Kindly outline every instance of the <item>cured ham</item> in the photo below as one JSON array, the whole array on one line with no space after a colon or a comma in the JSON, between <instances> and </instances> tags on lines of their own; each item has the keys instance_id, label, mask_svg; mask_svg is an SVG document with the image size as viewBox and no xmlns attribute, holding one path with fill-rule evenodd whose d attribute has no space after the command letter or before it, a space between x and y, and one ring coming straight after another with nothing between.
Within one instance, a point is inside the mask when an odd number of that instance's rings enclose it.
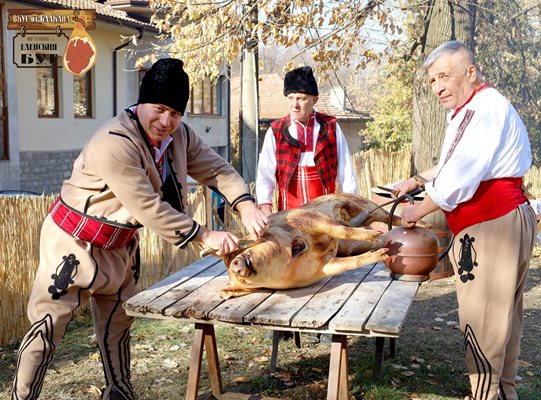
<instances>
[{"instance_id":1,"label":"cured ham","mask_svg":"<svg viewBox=\"0 0 541 400\"><path fill-rule=\"evenodd\" d=\"M80 21L76 21L75 25L63 55L63 65L66 70L75 75L82 76L95 65L97 50L96 46L92 38L88 34Z\"/></svg>"}]
</instances>

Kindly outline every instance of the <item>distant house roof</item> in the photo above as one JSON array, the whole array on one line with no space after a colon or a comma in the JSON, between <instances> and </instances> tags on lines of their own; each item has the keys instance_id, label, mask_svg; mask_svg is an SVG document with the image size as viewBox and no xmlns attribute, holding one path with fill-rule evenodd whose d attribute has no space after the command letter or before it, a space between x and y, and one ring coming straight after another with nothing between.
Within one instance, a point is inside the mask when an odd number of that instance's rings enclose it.
<instances>
[{"instance_id":1,"label":"distant house roof","mask_svg":"<svg viewBox=\"0 0 541 400\"><path fill-rule=\"evenodd\" d=\"M338 90L338 93L320 93L318 97L318 101L314 107L317 111L325 114L334 116L341 121L368 120L372 119L368 113L366 112L355 110L350 100L346 97L344 93Z\"/></svg>"},{"instance_id":2,"label":"distant house roof","mask_svg":"<svg viewBox=\"0 0 541 400\"><path fill-rule=\"evenodd\" d=\"M276 74L267 74L265 75L260 75L259 80L260 114L259 112L260 119L275 119L287 115L289 112L289 106L283 94L283 78Z\"/></svg>"},{"instance_id":3,"label":"distant house roof","mask_svg":"<svg viewBox=\"0 0 541 400\"><path fill-rule=\"evenodd\" d=\"M264 74L259 76L259 92L260 104L259 117L261 121L270 121L284 116L289 113L289 107L283 94L283 79L277 74ZM340 121L367 121L371 119L368 113L354 110L350 102L346 99L341 101L342 104L346 104L345 108L340 106L340 101L334 93L320 93L315 108L319 112L337 117ZM231 107L233 119L237 116L241 101L240 77L233 77L231 80Z\"/></svg>"},{"instance_id":4,"label":"distant house roof","mask_svg":"<svg viewBox=\"0 0 541 400\"><path fill-rule=\"evenodd\" d=\"M148 22L148 18L143 16L140 18L135 18L124 11L112 7L94 0L18 0L19 3L24 3L51 8L85 9L95 9L97 18L102 20L118 22L133 27L138 28L142 27L156 29Z\"/></svg>"}]
</instances>

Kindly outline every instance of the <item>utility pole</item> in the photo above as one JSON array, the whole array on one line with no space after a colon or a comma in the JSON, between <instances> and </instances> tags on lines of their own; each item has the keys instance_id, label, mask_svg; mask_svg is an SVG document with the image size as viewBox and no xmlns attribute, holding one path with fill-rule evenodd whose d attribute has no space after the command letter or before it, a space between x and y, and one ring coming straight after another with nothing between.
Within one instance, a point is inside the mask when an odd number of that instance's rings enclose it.
<instances>
[{"instance_id":1,"label":"utility pole","mask_svg":"<svg viewBox=\"0 0 541 400\"><path fill-rule=\"evenodd\" d=\"M241 64L241 108L239 129L240 143L240 149L241 173L246 183L255 182L258 155L259 151L259 123L258 125L259 111L258 80L258 44L257 39L252 36L253 28L257 22L257 3L253 0L249 0L245 7L245 13L249 14L248 22L245 28L245 44L242 55Z\"/></svg>"}]
</instances>

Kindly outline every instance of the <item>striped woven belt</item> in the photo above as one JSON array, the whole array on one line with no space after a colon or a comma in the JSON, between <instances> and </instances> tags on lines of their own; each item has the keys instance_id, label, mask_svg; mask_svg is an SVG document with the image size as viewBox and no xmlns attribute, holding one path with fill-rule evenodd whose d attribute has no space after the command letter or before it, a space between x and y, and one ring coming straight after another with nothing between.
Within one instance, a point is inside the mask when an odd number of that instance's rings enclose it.
<instances>
[{"instance_id":1,"label":"striped woven belt","mask_svg":"<svg viewBox=\"0 0 541 400\"><path fill-rule=\"evenodd\" d=\"M54 222L61 228L68 233L80 239L98 247L106 249L116 249L124 246L137 234L137 229L133 228L126 228L110 225L83 215L69 208L62 202L59 196L56 201L50 207L49 212Z\"/></svg>"}]
</instances>

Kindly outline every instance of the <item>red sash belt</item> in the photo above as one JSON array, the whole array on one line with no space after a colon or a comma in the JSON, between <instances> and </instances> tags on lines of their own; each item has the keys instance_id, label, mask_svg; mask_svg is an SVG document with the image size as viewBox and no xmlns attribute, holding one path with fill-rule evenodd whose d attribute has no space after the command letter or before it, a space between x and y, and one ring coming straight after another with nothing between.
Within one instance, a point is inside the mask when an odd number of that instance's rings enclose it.
<instances>
[{"instance_id":1,"label":"red sash belt","mask_svg":"<svg viewBox=\"0 0 541 400\"><path fill-rule=\"evenodd\" d=\"M522 178L500 178L481 182L479 187L473 197L469 201L459 204L456 208L449 212L445 212L447 219L447 223L455 235L465 228L486 221L496 219L506 214L522 204L529 201L523 194L522 186Z\"/></svg>"},{"instance_id":2,"label":"red sash belt","mask_svg":"<svg viewBox=\"0 0 541 400\"><path fill-rule=\"evenodd\" d=\"M119 227L104 223L81 214L67 207L62 203L60 196L50 207L49 212L54 222L61 228L68 233L80 239L98 247L106 249L116 249L124 246L137 234L137 229Z\"/></svg>"},{"instance_id":3,"label":"red sash belt","mask_svg":"<svg viewBox=\"0 0 541 400\"><path fill-rule=\"evenodd\" d=\"M283 189L280 191L279 202L279 210L283 210L297 208L309 201L330 192L334 194L334 186L328 190L323 185L323 183L316 166L298 166L292 175L288 191L284 193Z\"/></svg>"}]
</instances>

